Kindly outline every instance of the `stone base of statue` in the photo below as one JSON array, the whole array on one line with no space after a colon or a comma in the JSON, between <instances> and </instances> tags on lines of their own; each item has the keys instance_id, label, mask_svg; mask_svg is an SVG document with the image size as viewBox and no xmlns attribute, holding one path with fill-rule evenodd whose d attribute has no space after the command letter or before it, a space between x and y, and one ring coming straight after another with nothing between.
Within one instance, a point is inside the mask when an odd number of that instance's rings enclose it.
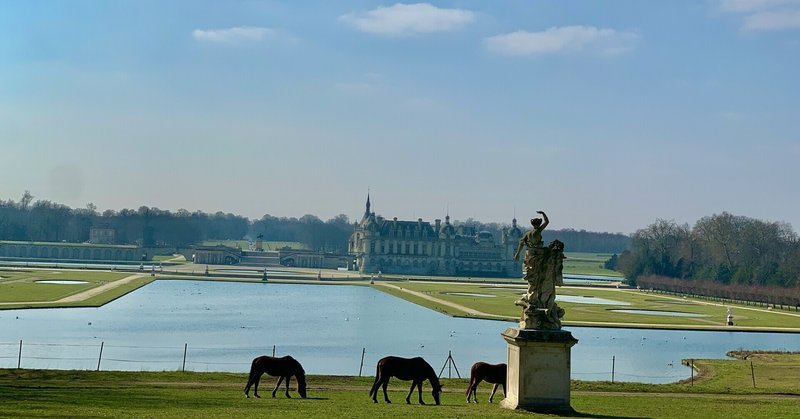
<instances>
[{"instance_id":1,"label":"stone base of statue","mask_svg":"<svg viewBox=\"0 0 800 419\"><path fill-rule=\"evenodd\" d=\"M540 330L509 328L500 334L508 344L508 351L506 397L501 403L501 407L537 412L571 412L570 392L571 348L578 342L569 331L559 330Z\"/></svg>"}]
</instances>

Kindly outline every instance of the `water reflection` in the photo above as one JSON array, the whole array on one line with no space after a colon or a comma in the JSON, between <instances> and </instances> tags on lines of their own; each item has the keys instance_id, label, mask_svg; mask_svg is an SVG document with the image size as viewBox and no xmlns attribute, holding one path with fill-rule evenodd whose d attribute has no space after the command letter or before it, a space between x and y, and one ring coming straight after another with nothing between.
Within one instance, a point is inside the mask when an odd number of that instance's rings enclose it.
<instances>
[{"instance_id":1,"label":"water reflection","mask_svg":"<svg viewBox=\"0 0 800 419\"><path fill-rule=\"evenodd\" d=\"M22 356L22 368L96 369L100 343L105 342L100 368L108 370L180 370L183 366L184 345L187 344L185 369L197 371L247 371L254 356L271 353L275 344L277 355L290 354L302 362L309 374L357 375L359 371L362 348L366 348L364 375L374 374L375 362L385 355L424 356L439 372L451 350L461 375L467 374L471 364L479 360L494 363L505 362L506 344L498 334L514 323L449 317L366 287L335 285L315 285L161 280L99 308L18 310L0 311L0 329L4 332L0 342L0 367L16 368L20 340L24 341ZM689 369L680 365L682 358L722 358L727 351L740 348L759 349L800 350L800 336L788 334L581 328L568 328L581 341L573 348L572 377L586 380L611 380L612 356L616 359L616 380L660 383L689 378Z\"/></svg>"}]
</instances>

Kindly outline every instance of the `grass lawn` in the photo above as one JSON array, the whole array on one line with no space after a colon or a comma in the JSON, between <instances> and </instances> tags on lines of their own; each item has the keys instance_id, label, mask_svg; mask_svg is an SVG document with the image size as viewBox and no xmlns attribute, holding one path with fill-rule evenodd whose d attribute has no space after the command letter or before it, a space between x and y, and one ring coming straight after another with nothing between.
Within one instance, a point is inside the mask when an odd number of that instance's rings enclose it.
<instances>
[{"instance_id":1,"label":"grass lawn","mask_svg":"<svg viewBox=\"0 0 800 419\"><path fill-rule=\"evenodd\" d=\"M750 392L794 394L800 393L800 353L757 353L747 354L746 358L740 357L734 360L693 360L694 366L699 372L702 387L719 392L727 392L736 389L748 388Z\"/></svg>"},{"instance_id":2,"label":"grass lawn","mask_svg":"<svg viewBox=\"0 0 800 419\"><path fill-rule=\"evenodd\" d=\"M55 302L60 299L107 284L107 283L131 276L131 273L99 271L35 269L16 270L8 269L0 269L0 310L9 309L41 308L52 307L98 307L152 282L155 278L148 275L143 276L121 284L79 301ZM88 282L85 284L50 284L36 283L37 280L76 280Z\"/></svg>"},{"instance_id":3,"label":"grass lawn","mask_svg":"<svg viewBox=\"0 0 800 419\"><path fill-rule=\"evenodd\" d=\"M578 297L587 302L599 302L604 304L593 304L559 301L558 305L566 310L564 325L600 325L604 323L619 323L632 326L651 325L666 327L680 327L701 328L712 327L725 328L726 306L699 301L627 289L564 286L557 289L557 293L561 298ZM512 303L524 292L524 285L512 287L484 284L470 284L403 282L391 284L407 290L417 291L434 298L454 303L492 315L517 319L521 309ZM800 313L784 310L777 310L733 305L735 327L768 328L772 327L800 329ZM468 315L465 311L385 286L378 284L377 289L450 315ZM651 310L661 312L691 313L703 317L680 317L660 315L622 313L613 311L615 309ZM457 293L481 294L486 296L457 295Z\"/></svg>"},{"instance_id":4,"label":"grass lawn","mask_svg":"<svg viewBox=\"0 0 800 419\"><path fill-rule=\"evenodd\" d=\"M168 262L171 264L186 264L192 262L187 261L183 255L157 255L152 257L152 262Z\"/></svg>"},{"instance_id":5,"label":"grass lawn","mask_svg":"<svg viewBox=\"0 0 800 419\"><path fill-rule=\"evenodd\" d=\"M131 275L126 273L86 271L50 270L0 270L0 303L42 301L53 301L99 286L108 282L120 279ZM87 282L84 284L58 284L36 283L42 280L75 280Z\"/></svg>"},{"instance_id":6,"label":"grass lawn","mask_svg":"<svg viewBox=\"0 0 800 419\"><path fill-rule=\"evenodd\" d=\"M603 268L603 264L613 255L611 254L584 253L576 252L565 252L566 259L564 260L563 271L566 274L598 275L622 277L621 273Z\"/></svg>"},{"instance_id":7,"label":"grass lawn","mask_svg":"<svg viewBox=\"0 0 800 419\"><path fill-rule=\"evenodd\" d=\"M368 418L381 417L430 418L483 417L511 418L516 417L548 417L552 416L504 410L497 405L503 394L497 394L494 405L487 403L490 386L484 383L478 388L480 404L466 404L464 397L467 380L445 379L441 406L432 405L429 383L425 382L423 397L429 404L424 406L416 404L416 393L412 397L413 404L407 405L404 400L410 384L393 378L389 386L389 396L394 404L373 403L368 396L373 377L308 376L308 399L301 399L293 391L293 398L287 399L279 392L276 398L269 396L276 380L265 375L261 385L261 399L244 399L242 392L247 375L231 373L130 372L26 370L0 369L0 417L193 417ZM739 392L712 392L699 381L693 387L687 384L653 385L573 382L571 402L579 417L666 418L676 417L695 418L721 417L738 418L757 418L790 417L798 412L797 385L791 395L750 391L746 388Z\"/></svg>"}]
</instances>

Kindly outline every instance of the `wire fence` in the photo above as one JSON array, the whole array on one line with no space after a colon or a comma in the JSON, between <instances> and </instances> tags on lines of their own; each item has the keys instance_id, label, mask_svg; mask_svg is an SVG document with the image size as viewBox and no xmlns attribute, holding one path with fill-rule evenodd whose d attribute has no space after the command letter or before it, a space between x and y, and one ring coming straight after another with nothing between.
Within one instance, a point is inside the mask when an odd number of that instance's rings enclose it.
<instances>
[{"instance_id":1,"label":"wire fence","mask_svg":"<svg viewBox=\"0 0 800 419\"><path fill-rule=\"evenodd\" d=\"M181 346L157 346L98 344L75 344L28 342L21 340L17 342L0 342L0 368L48 369L110 371L184 371L207 372L248 372L253 358L262 355L281 356L294 352L275 345L264 347L223 347L191 346L187 343ZM379 359L391 354L372 352L363 347L356 351L351 348L342 348L331 356L329 348L319 347L318 352L321 356L303 360L307 373L315 374L371 376L375 373L374 367ZM673 382L688 379L693 376L693 365L686 365L667 374L652 375L631 373L629 368L620 372L620 359L613 356L609 359L596 358L589 361L597 367L594 371L572 371L572 378L589 381ZM425 357L440 377L457 378L469 378L469 364L458 364L458 355L449 350L447 354L427 353ZM408 357L420 356L419 353L394 352L390 355Z\"/></svg>"}]
</instances>

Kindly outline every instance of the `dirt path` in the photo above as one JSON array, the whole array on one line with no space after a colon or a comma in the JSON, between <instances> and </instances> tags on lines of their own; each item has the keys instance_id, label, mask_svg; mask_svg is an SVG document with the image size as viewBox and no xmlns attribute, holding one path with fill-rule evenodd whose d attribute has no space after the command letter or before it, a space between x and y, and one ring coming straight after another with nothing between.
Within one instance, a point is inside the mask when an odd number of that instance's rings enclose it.
<instances>
[{"instance_id":1,"label":"dirt path","mask_svg":"<svg viewBox=\"0 0 800 419\"><path fill-rule=\"evenodd\" d=\"M65 297L54 302L59 303L77 302L85 300L103 293L114 288L124 285L137 279L147 275L142 274L135 274L124 278L104 284L76 294Z\"/></svg>"},{"instance_id":2,"label":"dirt path","mask_svg":"<svg viewBox=\"0 0 800 419\"><path fill-rule=\"evenodd\" d=\"M705 393L667 392L593 391L581 390L572 390L571 395L592 396L644 397L674 397L699 399L710 398L740 400L744 397L767 399L800 399L800 395L794 394L773 393L761 394L749 394L745 395L737 394ZM240 389L244 387L242 383L187 382L164 382L154 381L131 384L135 386L144 385L148 386L183 387L235 388ZM350 385L322 384L314 385L312 381L308 383L308 391L369 391L370 385ZM463 388L444 387L442 392L451 393L463 393ZM390 387L388 391L406 392L406 386ZM273 383L272 376L263 383ZM268 392L266 389L271 387L262 387L262 393ZM292 385L290 390L295 391L296 387ZM485 390L489 388L485 383L483 388Z\"/></svg>"},{"instance_id":3,"label":"dirt path","mask_svg":"<svg viewBox=\"0 0 800 419\"><path fill-rule=\"evenodd\" d=\"M147 275L143 274L135 274L113 281L109 282L94 288L52 301L35 301L13 302L6 302L0 303L0 305L40 304L55 304L79 302L88 299L120 286L124 285Z\"/></svg>"},{"instance_id":4,"label":"dirt path","mask_svg":"<svg viewBox=\"0 0 800 419\"><path fill-rule=\"evenodd\" d=\"M508 319L508 316L496 315L476 310L463 305L452 302L434 297L433 296L416 291L406 289L392 284L384 283L376 283L376 285L394 289L406 293L443 305L454 308L471 315L482 317L504 319Z\"/></svg>"}]
</instances>

